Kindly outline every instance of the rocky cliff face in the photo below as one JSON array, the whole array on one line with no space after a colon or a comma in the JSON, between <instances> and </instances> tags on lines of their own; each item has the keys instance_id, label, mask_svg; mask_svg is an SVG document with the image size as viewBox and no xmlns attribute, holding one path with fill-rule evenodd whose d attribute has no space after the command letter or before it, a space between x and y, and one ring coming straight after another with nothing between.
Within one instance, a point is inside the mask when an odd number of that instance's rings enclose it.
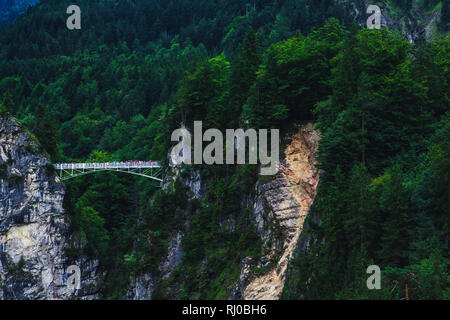
<instances>
[{"instance_id":1,"label":"rocky cliff face","mask_svg":"<svg viewBox=\"0 0 450 320\"><path fill-rule=\"evenodd\" d=\"M316 154L320 135L315 131L312 122L298 127L298 131L293 137L285 152L285 158L281 164L281 169L273 181L257 186L257 195L253 207L255 221L263 243L263 249L266 254L258 261L253 261L249 258L243 259L241 269L241 276L231 298L241 298L249 300L269 300L278 299L283 289L287 266L296 247L298 239L302 231L304 221L314 198L319 179L319 172L316 166ZM256 276L250 271L255 268L265 271L262 275Z\"/></svg>"},{"instance_id":2,"label":"rocky cliff face","mask_svg":"<svg viewBox=\"0 0 450 320\"><path fill-rule=\"evenodd\" d=\"M173 236L168 245L168 255L162 261L159 267L161 274L157 276L150 273L146 273L139 275L135 278L133 284L128 289L125 299L130 300L151 300L157 288L159 279L166 281L170 278L174 270L182 261L182 253L183 255L182 243L183 233L180 231L179 233ZM168 294L174 294L178 288L174 287L168 287Z\"/></svg>"},{"instance_id":3,"label":"rocky cliff face","mask_svg":"<svg viewBox=\"0 0 450 320\"><path fill-rule=\"evenodd\" d=\"M241 275L229 299L247 299L251 300L266 299L278 299L283 289L288 264L293 254L303 227L304 222L315 195L320 173L316 167L316 153L318 146L319 136L312 123L298 126L298 132L292 136L281 163L281 171L269 182L255 185L256 195L246 200L246 205L253 210L253 222L257 229L263 244L261 251L265 253L259 261L254 261L248 257L241 262ZM182 245L183 231L181 230L169 241L168 256L163 259L159 268L161 272L161 279L165 281L169 279L173 270L180 264L183 251ZM151 299L157 287L159 278L151 274L144 274L136 277L125 298L140 300ZM194 170L184 177L180 177L181 181L188 190L187 196L189 200L196 199L200 200L204 197L206 187L199 171ZM231 229L235 225L235 221L226 220L221 223ZM175 294L177 287L168 286L168 295ZM265 271L259 276L255 276L254 269ZM174 168L174 178L178 177L177 168ZM170 181L166 183L165 188L170 187Z\"/></svg>"},{"instance_id":4,"label":"rocky cliff face","mask_svg":"<svg viewBox=\"0 0 450 320\"><path fill-rule=\"evenodd\" d=\"M373 2L365 0L352 1L346 0L335 0L343 6L346 10L358 23L361 28L366 28L368 15L366 11L369 5L373 4L378 5L381 10L381 25L392 30L396 30L405 37L412 43L423 37L427 40L434 39L439 33L437 29L437 25L441 19L441 10L439 6L426 10L419 7L418 1L412 1L412 8L408 10L396 6L394 2L384 0Z\"/></svg>"},{"instance_id":5,"label":"rocky cliff face","mask_svg":"<svg viewBox=\"0 0 450 320\"><path fill-rule=\"evenodd\" d=\"M36 140L14 120L5 118L0 116L0 299L50 299L89 298L95 297L95 289L98 282L97 275L98 262L82 258L75 261L70 261L65 254L68 238L68 221L64 215L63 204L65 189L55 174L49 161L42 153ZM66 268L75 263L81 268L82 280L82 290L68 290Z\"/></svg>"}]
</instances>

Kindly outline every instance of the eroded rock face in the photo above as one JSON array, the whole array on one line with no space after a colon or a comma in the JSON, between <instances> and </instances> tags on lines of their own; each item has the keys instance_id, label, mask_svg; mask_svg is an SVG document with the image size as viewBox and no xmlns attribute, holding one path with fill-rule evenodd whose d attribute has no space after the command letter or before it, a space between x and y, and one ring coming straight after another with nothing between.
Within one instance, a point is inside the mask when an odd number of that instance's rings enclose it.
<instances>
[{"instance_id":1,"label":"eroded rock face","mask_svg":"<svg viewBox=\"0 0 450 320\"><path fill-rule=\"evenodd\" d=\"M355 2L344 0L339 0L340 4L344 7L347 12L358 24L362 28L367 28L367 18L371 15L366 13L367 8L371 5L378 5L381 10L381 25L391 30L397 30L411 43L418 41L423 36L427 41L435 38L437 26L441 18L441 9L427 10L420 8L417 2L413 2L411 10L402 10L385 0L380 0L375 2L366 0L362 0Z\"/></svg>"},{"instance_id":2,"label":"eroded rock face","mask_svg":"<svg viewBox=\"0 0 450 320\"><path fill-rule=\"evenodd\" d=\"M94 293L84 287L92 287L93 277L97 283L96 274L98 266L98 262L80 258L76 261L70 261L65 255L68 233L68 221L64 215L63 204L65 189L55 174L49 161L43 154L34 138L13 119L7 119L0 116L0 299L67 299L79 297L84 298L96 297ZM68 289L66 269L70 264L78 264L82 270L82 290L73 291Z\"/></svg>"},{"instance_id":3,"label":"eroded rock face","mask_svg":"<svg viewBox=\"0 0 450 320\"><path fill-rule=\"evenodd\" d=\"M256 185L256 195L250 195L244 200L244 204L253 210L253 221L259 233L263 243L262 251L265 253L259 261L255 261L248 257L241 261L241 275L229 299L278 299L283 289L286 272L288 263L295 249L302 230L304 221L314 198L319 178L319 172L316 166L316 153L318 146L319 136L311 122L299 127L290 144L286 149L284 159L281 163L281 170L272 181ZM159 280L169 281L174 269L182 263L183 247L182 249L183 229L173 235L169 243L167 256L161 262L159 269L162 273L159 277L150 273L141 274L136 277L125 295L125 299L142 300L152 299L157 289ZM205 194L206 184L199 171L193 170L185 176L180 178L183 185L187 187L187 197L191 200L195 199L202 200ZM220 226L231 230L235 229L236 222L229 218L219 222ZM167 295L174 298L179 287L175 284L171 284L167 289ZM258 267L267 271L261 276L255 277L251 270ZM172 179L164 185L164 189L170 189ZM175 167L173 180L180 176Z\"/></svg>"},{"instance_id":4,"label":"eroded rock face","mask_svg":"<svg viewBox=\"0 0 450 320\"><path fill-rule=\"evenodd\" d=\"M182 244L183 235L180 231L178 234L173 237L169 243L168 250L168 255L167 257L160 267L162 274L162 279L166 281L169 279L173 272L176 267L181 264L182 260L182 253L183 255Z\"/></svg>"},{"instance_id":5,"label":"eroded rock face","mask_svg":"<svg viewBox=\"0 0 450 320\"><path fill-rule=\"evenodd\" d=\"M311 122L299 127L298 131L293 137L285 152L285 160L281 162L281 170L272 181L257 186L257 197L253 207L255 223L263 241L265 254L260 260L255 262L248 258L242 262L240 279L231 297L252 300L263 300L278 299L283 289L288 262L291 258L302 230L304 222L315 195L319 179L319 171L316 167L316 152L318 147L319 135ZM255 268L266 271L263 275L255 277L250 271Z\"/></svg>"},{"instance_id":6,"label":"eroded rock face","mask_svg":"<svg viewBox=\"0 0 450 320\"><path fill-rule=\"evenodd\" d=\"M126 294L125 299L130 300L151 300L158 286L159 276L162 280L166 281L170 278L175 268L181 264L183 251L182 244L183 235L181 231L173 236L169 242L168 249L168 254L161 263L159 267L161 274L160 276L153 275L152 273L146 273L136 276L132 284L128 289ZM169 295L174 295L177 288L174 287L167 288Z\"/></svg>"}]
</instances>

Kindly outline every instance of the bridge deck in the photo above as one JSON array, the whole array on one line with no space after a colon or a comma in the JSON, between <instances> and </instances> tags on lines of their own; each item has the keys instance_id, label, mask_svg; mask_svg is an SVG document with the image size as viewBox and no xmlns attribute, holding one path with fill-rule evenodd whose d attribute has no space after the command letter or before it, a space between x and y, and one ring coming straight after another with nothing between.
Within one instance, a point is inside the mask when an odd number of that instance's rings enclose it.
<instances>
[{"instance_id":1,"label":"bridge deck","mask_svg":"<svg viewBox=\"0 0 450 320\"><path fill-rule=\"evenodd\" d=\"M79 170L80 169L121 169L134 168L132 169L139 168L161 168L161 165L157 162L107 162L105 163L62 163L54 165L56 169L60 170L75 169Z\"/></svg>"},{"instance_id":2,"label":"bridge deck","mask_svg":"<svg viewBox=\"0 0 450 320\"><path fill-rule=\"evenodd\" d=\"M66 180L93 173L103 171L108 171L121 172L140 176L152 179L161 182L163 181L161 176L162 174L161 165L156 161L130 161L126 162L116 162L94 163L64 163L54 164L54 165L61 180Z\"/></svg>"}]
</instances>

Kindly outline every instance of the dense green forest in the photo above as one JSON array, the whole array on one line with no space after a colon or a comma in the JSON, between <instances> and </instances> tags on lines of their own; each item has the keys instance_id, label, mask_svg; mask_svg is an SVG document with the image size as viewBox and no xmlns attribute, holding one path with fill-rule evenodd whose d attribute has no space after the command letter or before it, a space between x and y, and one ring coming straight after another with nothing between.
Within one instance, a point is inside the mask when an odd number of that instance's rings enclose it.
<instances>
[{"instance_id":1,"label":"dense green forest","mask_svg":"<svg viewBox=\"0 0 450 320\"><path fill-rule=\"evenodd\" d=\"M449 298L449 208L450 136L449 89L450 43L448 37L411 44L398 33L388 29L376 30L359 29L348 11L350 2L363 11L363 1L349 1L339 4L331 0L173 0L75 1L43 0L0 34L0 87L2 112L11 112L35 134L54 162L134 160L156 160L167 163L171 132L182 124L191 129L194 120L203 120L204 127L237 128L244 124L256 128L280 128L286 135L295 124L313 120L321 133L320 152L321 183L293 262L282 299L362 299L367 298L400 299L404 294L404 284L409 283L411 297L417 299ZM168 281L160 280L155 298L227 299L239 276L241 260L248 256L256 258L261 254L259 237L249 220L251 213L244 200L254 192L258 169L254 166L199 166L208 187L202 201L188 200L184 185L176 180L163 192L147 180L106 173L74 180L67 184L66 207L76 239L88 243L82 248L75 246L69 250L71 255L85 254L99 258L106 274L103 296L109 299L122 298L133 277L143 272L158 274L161 260L167 253L168 240L179 230L184 230L182 263ZM383 271L383 291L368 291L365 286L366 266L379 264ZM82 7L82 30L72 31L65 29L66 9L71 3ZM442 6L440 28L447 31L449 12L448 1L420 1L419 7L424 10ZM221 222L231 217L238 222L235 229L226 229ZM397 7L412 10L412 1L394 1ZM175 292L166 289L174 284L179 289Z\"/></svg>"}]
</instances>

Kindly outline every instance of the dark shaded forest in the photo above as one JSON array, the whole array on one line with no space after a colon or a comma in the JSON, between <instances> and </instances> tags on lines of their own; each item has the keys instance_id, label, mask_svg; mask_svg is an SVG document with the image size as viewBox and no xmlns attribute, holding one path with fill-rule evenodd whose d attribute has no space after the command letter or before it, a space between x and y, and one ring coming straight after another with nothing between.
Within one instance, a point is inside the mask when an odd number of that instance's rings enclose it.
<instances>
[{"instance_id":1,"label":"dark shaded forest","mask_svg":"<svg viewBox=\"0 0 450 320\"><path fill-rule=\"evenodd\" d=\"M27 10L29 6L36 4L40 0L0 0L0 28L4 27L8 25L14 21L22 14Z\"/></svg>"}]
</instances>

